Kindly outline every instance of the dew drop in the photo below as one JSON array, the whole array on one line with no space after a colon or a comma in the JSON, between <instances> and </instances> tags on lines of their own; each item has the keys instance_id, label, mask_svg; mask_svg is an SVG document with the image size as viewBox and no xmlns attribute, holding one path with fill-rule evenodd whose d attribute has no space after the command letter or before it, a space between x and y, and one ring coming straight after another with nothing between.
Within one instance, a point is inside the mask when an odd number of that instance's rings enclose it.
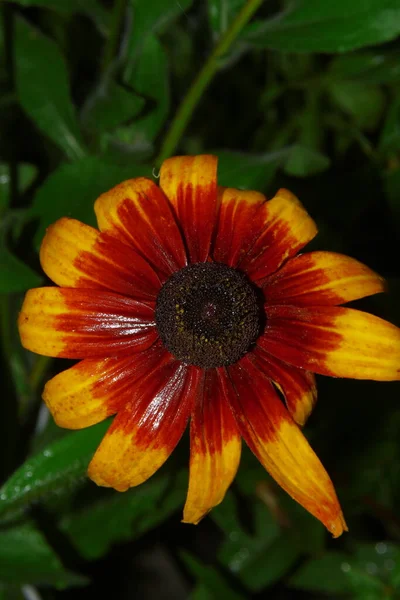
<instances>
[{"instance_id":1,"label":"dew drop","mask_svg":"<svg viewBox=\"0 0 400 600\"><path fill-rule=\"evenodd\" d=\"M341 570L345 573L346 573L350 572L351 568L351 565L349 563L345 562L344 561L341 565Z\"/></svg>"},{"instance_id":2,"label":"dew drop","mask_svg":"<svg viewBox=\"0 0 400 600\"><path fill-rule=\"evenodd\" d=\"M381 555L386 553L388 549L387 546L387 544L383 542L380 542L375 545L375 549L378 554Z\"/></svg>"},{"instance_id":3,"label":"dew drop","mask_svg":"<svg viewBox=\"0 0 400 600\"><path fill-rule=\"evenodd\" d=\"M373 562L367 562L365 566L365 568L368 574L373 575L374 575L377 573L378 569L377 565Z\"/></svg>"}]
</instances>

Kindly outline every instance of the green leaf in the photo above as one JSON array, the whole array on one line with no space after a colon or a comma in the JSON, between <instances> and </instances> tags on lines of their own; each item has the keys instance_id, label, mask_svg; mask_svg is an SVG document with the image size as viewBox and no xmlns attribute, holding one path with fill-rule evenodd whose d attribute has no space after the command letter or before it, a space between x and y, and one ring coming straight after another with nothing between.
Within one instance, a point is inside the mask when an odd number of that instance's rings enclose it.
<instances>
[{"instance_id":1,"label":"green leaf","mask_svg":"<svg viewBox=\"0 0 400 600\"><path fill-rule=\"evenodd\" d=\"M287 9L273 18L263 22L259 21L249 25L244 31L242 38L256 46L276 49L291 52L345 52L359 48L392 40L400 33L400 6L398 0L354 0L350 3L345 0L337 0L333 2L321 2L321 0L293 0L287 4Z\"/></svg>"},{"instance_id":2,"label":"green leaf","mask_svg":"<svg viewBox=\"0 0 400 600\"><path fill-rule=\"evenodd\" d=\"M29 288L39 286L43 279L22 261L11 253L1 242L0 244L0 293L13 293L25 291Z\"/></svg>"},{"instance_id":3,"label":"green leaf","mask_svg":"<svg viewBox=\"0 0 400 600\"><path fill-rule=\"evenodd\" d=\"M15 49L16 83L19 100L24 110L42 132L54 141L66 154L70 159L78 159L84 157L85 151L74 109L70 96L66 64L58 48L51 40L43 36L25 21L19 18L16 22Z\"/></svg>"},{"instance_id":4,"label":"green leaf","mask_svg":"<svg viewBox=\"0 0 400 600\"><path fill-rule=\"evenodd\" d=\"M212 29L217 39L225 32L237 14L247 1L245 0L208 0L207 4L208 6L209 21Z\"/></svg>"},{"instance_id":5,"label":"green leaf","mask_svg":"<svg viewBox=\"0 0 400 600\"><path fill-rule=\"evenodd\" d=\"M315 592L325 592L335 594L348 593L352 591L351 585L347 574L349 567L349 556L344 553L331 551L320 558L308 561L301 567L297 571L289 580L289 585L293 587Z\"/></svg>"},{"instance_id":6,"label":"green leaf","mask_svg":"<svg viewBox=\"0 0 400 600\"><path fill-rule=\"evenodd\" d=\"M120 85L112 81L105 81L95 91L86 104L82 117L87 128L93 131L103 132L111 132L119 126L133 119L140 111L144 105L144 100L132 90L128 90Z\"/></svg>"},{"instance_id":7,"label":"green leaf","mask_svg":"<svg viewBox=\"0 0 400 600\"><path fill-rule=\"evenodd\" d=\"M168 63L163 47L155 36L151 35L145 38L139 58L133 70L129 65L125 71L124 78L125 84L137 92L147 100L145 115L134 122L132 126L119 130L119 137L123 142L138 145L152 142L158 134L168 115L170 104L170 91L168 75Z\"/></svg>"},{"instance_id":8,"label":"green leaf","mask_svg":"<svg viewBox=\"0 0 400 600\"><path fill-rule=\"evenodd\" d=\"M222 150L216 150L211 152L219 157L218 170L218 181L219 185L244 189L265 190L270 186L278 168L287 158L291 150L287 148L282 150L269 153L254 155Z\"/></svg>"},{"instance_id":9,"label":"green leaf","mask_svg":"<svg viewBox=\"0 0 400 600\"><path fill-rule=\"evenodd\" d=\"M330 164L329 158L323 154L315 150L299 144L295 144L290 149L289 155L285 163L285 172L290 175L300 177L305 177L317 174L329 168Z\"/></svg>"},{"instance_id":10,"label":"green leaf","mask_svg":"<svg viewBox=\"0 0 400 600\"><path fill-rule=\"evenodd\" d=\"M277 522L265 506L259 501L252 501L250 505L253 509L254 535L245 532L240 523L232 494L228 493L222 505L214 509L211 515L213 519L225 532L225 539L218 554L219 560L235 574L247 588L253 591L258 591L278 581L291 567L300 554L298 548L291 538L281 533Z\"/></svg>"},{"instance_id":11,"label":"green leaf","mask_svg":"<svg viewBox=\"0 0 400 600\"><path fill-rule=\"evenodd\" d=\"M84 481L87 467L94 453L109 425L108 421L92 427L65 435L62 439L55 442L39 453L29 458L8 480L0 490L0 517L17 511L22 507L26 507L33 502L64 489L68 489Z\"/></svg>"},{"instance_id":12,"label":"green leaf","mask_svg":"<svg viewBox=\"0 0 400 600\"><path fill-rule=\"evenodd\" d=\"M104 30L108 27L109 16L107 11L103 8L98 0L10 0L13 2L21 6L32 7L41 7L56 11L67 15L71 15L75 13L83 13L90 17Z\"/></svg>"},{"instance_id":13,"label":"green leaf","mask_svg":"<svg viewBox=\"0 0 400 600\"><path fill-rule=\"evenodd\" d=\"M165 0L152 0L150 9L148 0L129 0L133 10L133 29L129 39L128 54L131 61L134 61L140 52L142 46L145 42L148 35L158 30L177 17L186 15L186 10L190 8L193 0L181 0L177 1Z\"/></svg>"},{"instance_id":14,"label":"green leaf","mask_svg":"<svg viewBox=\"0 0 400 600\"><path fill-rule=\"evenodd\" d=\"M5 163L0 163L0 215L4 209L8 207L10 202L10 187L11 183L10 166ZM27 190L34 180L37 174L37 168L33 165L26 163L18 163L17 167L18 181L18 192L22 193Z\"/></svg>"},{"instance_id":15,"label":"green leaf","mask_svg":"<svg viewBox=\"0 0 400 600\"><path fill-rule=\"evenodd\" d=\"M202 586L206 588L209 594L209 598L220 598L226 600L241 600L245 597L233 590L218 571L211 566L205 565L192 555L185 551L181 551L181 556L186 566L197 581L201 582ZM206 594L202 594L201 598L207 598Z\"/></svg>"},{"instance_id":16,"label":"green leaf","mask_svg":"<svg viewBox=\"0 0 400 600\"><path fill-rule=\"evenodd\" d=\"M50 175L37 192L34 199L32 209L32 216L39 218L39 226L34 242L39 246L47 226L62 216L67 216L75 218L92 225L95 225L94 203L98 196L124 180L140 176L151 176L151 168L147 166L141 166L134 164L127 166L121 166L109 164L94 156L89 156L84 159L75 163L62 165Z\"/></svg>"},{"instance_id":17,"label":"green leaf","mask_svg":"<svg viewBox=\"0 0 400 600\"><path fill-rule=\"evenodd\" d=\"M375 129L379 122L385 107L385 96L382 90L377 86L370 85L359 82L342 80L330 83L328 90L332 99L340 109L350 116L359 128L369 130Z\"/></svg>"},{"instance_id":18,"label":"green leaf","mask_svg":"<svg viewBox=\"0 0 400 600\"><path fill-rule=\"evenodd\" d=\"M119 495L113 490L105 490L106 498L67 516L63 518L60 525L61 529L84 558L91 560L98 558L107 552L112 544L126 540L131 540L138 537L164 520L183 505L185 494L187 490L187 470L172 478L166 475L156 476L144 484ZM107 523L107 527L98 527L101 522Z\"/></svg>"},{"instance_id":19,"label":"green leaf","mask_svg":"<svg viewBox=\"0 0 400 600\"><path fill-rule=\"evenodd\" d=\"M347 54L338 56L334 58L329 67L328 73L330 77L337 79L356 79L365 83L382 84L396 82L400 80L400 53L396 51L384 51L380 48L375 51L366 51Z\"/></svg>"},{"instance_id":20,"label":"green leaf","mask_svg":"<svg viewBox=\"0 0 400 600\"><path fill-rule=\"evenodd\" d=\"M0 532L0 582L11 584L45 584L55 586L60 589L73 585L84 585L89 581L84 577L73 573L65 569L60 560L47 542L42 533L31 524L26 523Z\"/></svg>"}]
</instances>

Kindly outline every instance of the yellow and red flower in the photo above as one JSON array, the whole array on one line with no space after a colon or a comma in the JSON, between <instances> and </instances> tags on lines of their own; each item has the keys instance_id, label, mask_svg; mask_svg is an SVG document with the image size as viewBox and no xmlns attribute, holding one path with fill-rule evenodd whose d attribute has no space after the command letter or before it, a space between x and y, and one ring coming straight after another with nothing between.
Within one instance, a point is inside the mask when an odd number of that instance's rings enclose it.
<instances>
[{"instance_id":1,"label":"yellow and red flower","mask_svg":"<svg viewBox=\"0 0 400 600\"><path fill-rule=\"evenodd\" d=\"M295 196L283 188L269 201L260 193L217 187L217 158L206 156L169 158L162 164L159 186L144 177L126 181L96 199L95 210L100 231L72 219L62 218L48 229L40 251L42 268L57 285L28 291L19 318L20 339L27 349L48 356L82 360L46 383L43 398L59 426L75 429L87 427L117 414L89 466L89 476L98 484L122 491L145 481L165 462L179 441L190 417L191 452L188 496L184 510L184 522L196 523L214 506L220 503L238 468L242 437L275 481L337 536L347 528L331 480L301 431L317 399L314 374L380 380L400 379L400 329L378 317L338 305L384 290L382 278L354 259L330 252L297 253L316 236L317 227Z\"/></svg>"}]
</instances>

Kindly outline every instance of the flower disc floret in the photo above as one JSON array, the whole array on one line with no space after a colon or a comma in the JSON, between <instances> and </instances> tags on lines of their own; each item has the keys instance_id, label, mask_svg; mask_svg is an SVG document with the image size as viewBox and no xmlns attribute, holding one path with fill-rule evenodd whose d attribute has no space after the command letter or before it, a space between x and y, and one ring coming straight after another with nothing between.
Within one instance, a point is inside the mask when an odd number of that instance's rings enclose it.
<instances>
[{"instance_id":1,"label":"flower disc floret","mask_svg":"<svg viewBox=\"0 0 400 600\"><path fill-rule=\"evenodd\" d=\"M204 368L212 368L233 364L244 355L255 341L260 331L260 310L258 305L256 288L239 271L220 263L196 263L182 269L169 278L159 292L156 308L156 322L161 339L168 350L178 359L188 364Z\"/></svg>"}]
</instances>

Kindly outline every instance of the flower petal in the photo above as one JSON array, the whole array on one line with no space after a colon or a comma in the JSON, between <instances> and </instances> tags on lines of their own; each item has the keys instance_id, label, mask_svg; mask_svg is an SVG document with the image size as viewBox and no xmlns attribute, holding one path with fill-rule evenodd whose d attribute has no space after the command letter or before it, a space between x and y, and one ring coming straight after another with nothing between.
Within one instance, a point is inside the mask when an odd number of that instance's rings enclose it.
<instances>
[{"instance_id":1,"label":"flower petal","mask_svg":"<svg viewBox=\"0 0 400 600\"><path fill-rule=\"evenodd\" d=\"M240 190L228 188L219 188L219 207L216 232L212 254L215 261L224 263L230 266L235 267L254 242L264 224L260 208L266 200L265 196L257 192Z\"/></svg>"},{"instance_id":2,"label":"flower petal","mask_svg":"<svg viewBox=\"0 0 400 600\"><path fill-rule=\"evenodd\" d=\"M336 305L368 296L385 290L384 280L370 269L356 260L347 256L331 252L316 251L297 256L290 260L278 271L262 282L266 300L270 304L292 304L298 306L309 306Z\"/></svg>"},{"instance_id":3,"label":"flower petal","mask_svg":"<svg viewBox=\"0 0 400 600\"><path fill-rule=\"evenodd\" d=\"M58 374L46 383L43 394L43 399L52 414L57 425L71 429L80 429L97 423L121 410L132 399L132 390L135 383L158 365L166 352L159 342L147 350L125 357L97 359L84 359L72 367Z\"/></svg>"},{"instance_id":4,"label":"flower petal","mask_svg":"<svg viewBox=\"0 0 400 600\"><path fill-rule=\"evenodd\" d=\"M203 262L207 260L216 217L217 201L217 157L209 155L173 157L163 162L160 172L160 186L170 201L174 208L185 237L186 245L191 262Z\"/></svg>"},{"instance_id":5,"label":"flower petal","mask_svg":"<svg viewBox=\"0 0 400 600\"><path fill-rule=\"evenodd\" d=\"M186 426L192 407L201 372L198 368L188 367L166 354L164 360L159 362L142 380L138 381L132 389L131 400L115 419L96 452L89 466L88 476L99 485L114 488L119 491L124 491L130 487L138 485L146 480L157 471L170 455L181 437Z\"/></svg>"},{"instance_id":6,"label":"flower petal","mask_svg":"<svg viewBox=\"0 0 400 600\"><path fill-rule=\"evenodd\" d=\"M198 389L198 395L191 420L190 434L191 444L189 488L183 516L183 522L196 524L215 506L221 502L237 471L240 459L241 447L241 441L240 434L230 407L226 401L221 388L217 370L212 368L204 371L202 384Z\"/></svg>"},{"instance_id":7,"label":"flower petal","mask_svg":"<svg viewBox=\"0 0 400 600\"><path fill-rule=\"evenodd\" d=\"M225 380L225 392L234 411L243 437L250 448L278 484L299 503L323 523L335 537L339 536L347 527L332 483L324 468L299 428L294 422L268 380L246 355L238 364L228 367L228 376Z\"/></svg>"},{"instance_id":8,"label":"flower petal","mask_svg":"<svg viewBox=\"0 0 400 600\"><path fill-rule=\"evenodd\" d=\"M256 347L252 352L252 357L259 368L276 386L283 395L289 412L295 421L301 426L305 424L313 409L317 400L317 390L315 376L310 372L287 364L276 358L259 347Z\"/></svg>"},{"instance_id":9,"label":"flower petal","mask_svg":"<svg viewBox=\"0 0 400 600\"><path fill-rule=\"evenodd\" d=\"M138 301L115 294L98 290L87 290L49 287L33 289L27 292L19 317L19 329L22 345L29 350L47 356L70 358L98 358L141 351L152 345L158 336L154 320L154 309Z\"/></svg>"},{"instance_id":10,"label":"flower petal","mask_svg":"<svg viewBox=\"0 0 400 600\"><path fill-rule=\"evenodd\" d=\"M94 205L100 231L109 233L131 246L147 261L152 265L156 272L169 276L178 269L186 265L186 255L181 235L168 201L165 195L155 183L145 178L139 178L123 182L99 197Z\"/></svg>"},{"instance_id":11,"label":"flower petal","mask_svg":"<svg viewBox=\"0 0 400 600\"><path fill-rule=\"evenodd\" d=\"M240 269L246 271L253 281L258 281L277 270L284 261L293 256L315 237L317 230L316 225L297 198L288 190L280 189L277 194L260 208L263 222L263 227L255 242L239 264Z\"/></svg>"},{"instance_id":12,"label":"flower petal","mask_svg":"<svg viewBox=\"0 0 400 600\"><path fill-rule=\"evenodd\" d=\"M63 218L49 227L41 245L40 254L41 264L45 272L57 285L70 287L104 289L141 299L150 299L154 300L160 288L160 281L150 265L129 246L108 234L99 232L93 228L74 219Z\"/></svg>"},{"instance_id":13,"label":"flower petal","mask_svg":"<svg viewBox=\"0 0 400 600\"><path fill-rule=\"evenodd\" d=\"M400 380L400 329L392 324L373 315L349 308L337 307L323 307L301 308L290 306L266 306L267 322L264 334L257 340L257 344L271 354L292 365L325 375L358 379L387 380Z\"/></svg>"}]
</instances>

